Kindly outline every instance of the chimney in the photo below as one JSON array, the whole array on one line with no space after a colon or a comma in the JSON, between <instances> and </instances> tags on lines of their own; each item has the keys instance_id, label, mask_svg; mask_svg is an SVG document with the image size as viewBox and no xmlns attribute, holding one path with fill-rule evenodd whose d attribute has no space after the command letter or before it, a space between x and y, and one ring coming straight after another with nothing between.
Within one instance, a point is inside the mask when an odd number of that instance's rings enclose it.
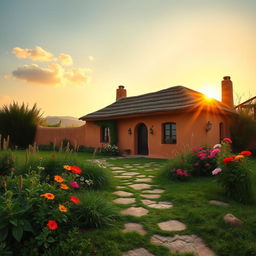
<instances>
[{"instance_id":1,"label":"chimney","mask_svg":"<svg viewBox=\"0 0 256 256\"><path fill-rule=\"evenodd\" d=\"M231 79L230 81L230 76L224 76L222 82L222 103L231 108L234 108L233 95L233 85Z\"/></svg>"},{"instance_id":2,"label":"chimney","mask_svg":"<svg viewBox=\"0 0 256 256\"><path fill-rule=\"evenodd\" d=\"M127 96L126 89L125 90L123 85L120 85L116 91L116 101L119 100L119 99Z\"/></svg>"}]
</instances>

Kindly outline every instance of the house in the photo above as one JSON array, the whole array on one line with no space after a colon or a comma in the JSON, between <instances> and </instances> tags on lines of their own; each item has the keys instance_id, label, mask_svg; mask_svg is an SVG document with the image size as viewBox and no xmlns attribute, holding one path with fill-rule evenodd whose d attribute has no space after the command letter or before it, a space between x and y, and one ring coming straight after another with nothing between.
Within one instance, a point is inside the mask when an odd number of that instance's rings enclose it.
<instances>
[{"instance_id":1,"label":"house","mask_svg":"<svg viewBox=\"0 0 256 256\"><path fill-rule=\"evenodd\" d=\"M251 98L242 103L241 103L235 107L236 110L241 111L246 113L250 116L255 120L256 120L256 96L255 96Z\"/></svg>"},{"instance_id":2,"label":"house","mask_svg":"<svg viewBox=\"0 0 256 256\"><path fill-rule=\"evenodd\" d=\"M86 121L84 139L86 146L95 147L100 147L110 142L111 129L115 129L115 134L117 138L115 142L123 153L134 155L146 155L150 157L161 157L170 158L177 154L198 146L205 145L213 145L220 142L221 139L230 135L229 130L232 118L236 113L233 102L233 87L232 82L229 76L224 76L222 83L222 102L208 98L203 94L182 86L176 86L155 92L131 97L127 97L125 86L119 86L116 92L116 101L112 104L95 112L85 115L79 119Z\"/></svg>"}]
</instances>

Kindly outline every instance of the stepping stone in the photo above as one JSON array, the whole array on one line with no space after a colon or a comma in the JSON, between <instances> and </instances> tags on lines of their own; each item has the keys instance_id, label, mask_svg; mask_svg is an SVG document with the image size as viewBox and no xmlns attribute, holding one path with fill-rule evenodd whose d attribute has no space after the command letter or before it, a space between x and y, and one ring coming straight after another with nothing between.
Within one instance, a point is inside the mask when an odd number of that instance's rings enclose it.
<instances>
[{"instance_id":1,"label":"stepping stone","mask_svg":"<svg viewBox=\"0 0 256 256\"><path fill-rule=\"evenodd\" d=\"M155 170L152 169L151 169L144 170L147 172L151 172Z\"/></svg>"},{"instance_id":2,"label":"stepping stone","mask_svg":"<svg viewBox=\"0 0 256 256\"><path fill-rule=\"evenodd\" d=\"M143 166L137 166L137 168L141 168L139 169L146 168Z\"/></svg>"},{"instance_id":3,"label":"stepping stone","mask_svg":"<svg viewBox=\"0 0 256 256\"><path fill-rule=\"evenodd\" d=\"M135 203L136 198L135 200L135 198L118 198L112 201L118 204L128 204Z\"/></svg>"},{"instance_id":4,"label":"stepping stone","mask_svg":"<svg viewBox=\"0 0 256 256\"><path fill-rule=\"evenodd\" d=\"M164 201L156 202L152 200L141 200L144 204L151 208L158 209L168 209L173 207L172 203L170 202Z\"/></svg>"},{"instance_id":5,"label":"stepping stone","mask_svg":"<svg viewBox=\"0 0 256 256\"><path fill-rule=\"evenodd\" d=\"M138 178L134 181L137 182L152 182L152 179L150 178Z\"/></svg>"},{"instance_id":6,"label":"stepping stone","mask_svg":"<svg viewBox=\"0 0 256 256\"><path fill-rule=\"evenodd\" d=\"M155 194L153 193L160 194L164 192L166 191L162 189L153 189L151 190L144 190L141 192L146 193L150 193Z\"/></svg>"},{"instance_id":7,"label":"stepping stone","mask_svg":"<svg viewBox=\"0 0 256 256\"><path fill-rule=\"evenodd\" d=\"M119 167L109 167L113 170L123 170L125 168Z\"/></svg>"},{"instance_id":8,"label":"stepping stone","mask_svg":"<svg viewBox=\"0 0 256 256\"><path fill-rule=\"evenodd\" d=\"M141 184L137 184L129 185L130 187L136 190L140 190L144 189L151 188L151 185L142 183Z\"/></svg>"},{"instance_id":9,"label":"stepping stone","mask_svg":"<svg viewBox=\"0 0 256 256\"><path fill-rule=\"evenodd\" d=\"M151 238L151 243L158 245L166 246L173 253L179 252L180 253L193 253L197 256L216 256L216 254L209 248L207 246L200 237L199 237L195 235L176 235L173 237L165 237L158 235L153 235Z\"/></svg>"},{"instance_id":10,"label":"stepping stone","mask_svg":"<svg viewBox=\"0 0 256 256\"><path fill-rule=\"evenodd\" d=\"M124 173L126 171L119 170L121 171L118 170L116 171L111 171L114 173Z\"/></svg>"},{"instance_id":11,"label":"stepping stone","mask_svg":"<svg viewBox=\"0 0 256 256\"><path fill-rule=\"evenodd\" d=\"M122 210L121 213L126 215L130 215L138 217L140 217L148 214L148 210L142 207L129 207L129 208Z\"/></svg>"},{"instance_id":12,"label":"stepping stone","mask_svg":"<svg viewBox=\"0 0 256 256\"><path fill-rule=\"evenodd\" d=\"M150 199L155 199L160 197L162 195L156 194L141 194L142 197Z\"/></svg>"},{"instance_id":13,"label":"stepping stone","mask_svg":"<svg viewBox=\"0 0 256 256\"><path fill-rule=\"evenodd\" d=\"M186 229L186 225L179 221L175 220L171 220L163 222L157 224L161 230L168 231L181 231Z\"/></svg>"},{"instance_id":14,"label":"stepping stone","mask_svg":"<svg viewBox=\"0 0 256 256\"><path fill-rule=\"evenodd\" d=\"M138 171L138 169L136 168L134 168L129 170L133 171Z\"/></svg>"},{"instance_id":15,"label":"stepping stone","mask_svg":"<svg viewBox=\"0 0 256 256\"><path fill-rule=\"evenodd\" d=\"M123 173L122 174L122 175L127 176L132 176L140 174L136 172L125 172Z\"/></svg>"},{"instance_id":16,"label":"stepping stone","mask_svg":"<svg viewBox=\"0 0 256 256\"><path fill-rule=\"evenodd\" d=\"M156 256L150 253L150 252L143 248L139 248L137 249L131 250L122 254L122 256Z\"/></svg>"},{"instance_id":17,"label":"stepping stone","mask_svg":"<svg viewBox=\"0 0 256 256\"><path fill-rule=\"evenodd\" d=\"M209 203L212 204L225 207L228 207L230 205L227 203L215 200L210 200Z\"/></svg>"},{"instance_id":18,"label":"stepping stone","mask_svg":"<svg viewBox=\"0 0 256 256\"><path fill-rule=\"evenodd\" d=\"M125 229L121 230L124 232L136 232L142 235L145 235L147 232L146 231L141 224L135 223L126 223L125 225Z\"/></svg>"},{"instance_id":19,"label":"stepping stone","mask_svg":"<svg viewBox=\"0 0 256 256\"><path fill-rule=\"evenodd\" d=\"M123 178L121 179L126 178L131 178L132 176L127 175L125 176L113 176L117 178Z\"/></svg>"},{"instance_id":20,"label":"stepping stone","mask_svg":"<svg viewBox=\"0 0 256 256\"><path fill-rule=\"evenodd\" d=\"M115 188L120 189L125 188L125 186L118 186Z\"/></svg>"},{"instance_id":21,"label":"stepping stone","mask_svg":"<svg viewBox=\"0 0 256 256\"><path fill-rule=\"evenodd\" d=\"M159 171L161 169L159 168L154 168L154 170Z\"/></svg>"},{"instance_id":22,"label":"stepping stone","mask_svg":"<svg viewBox=\"0 0 256 256\"><path fill-rule=\"evenodd\" d=\"M117 191L115 192L112 193L119 196L121 196L127 197L132 195L134 194L129 192L123 191Z\"/></svg>"},{"instance_id":23,"label":"stepping stone","mask_svg":"<svg viewBox=\"0 0 256 256\"><path fill-rule=\"evenodd\" d=\"M145 175L139 175L136 177L141 178L145 178L147 176Z\"/></svg>"},{"instance_id":24,"label":"stepping stone","mask_svg":"<svg viewBox=\"0 0 256 256\"><path fill-rule=\"evenodd\" d=\"M135 166L140 166L140 164L131 164Z\"/></svg>"},{"instance_id":25,"label":"stepping stone","mask_svg":"<svg viewBox=\"0 0 256 256\"><path fill-rule=\"evenodd\" d=\"M149 178L153 178L155 176L152 175L148 175Z\"/></svg>"}]
</instances>

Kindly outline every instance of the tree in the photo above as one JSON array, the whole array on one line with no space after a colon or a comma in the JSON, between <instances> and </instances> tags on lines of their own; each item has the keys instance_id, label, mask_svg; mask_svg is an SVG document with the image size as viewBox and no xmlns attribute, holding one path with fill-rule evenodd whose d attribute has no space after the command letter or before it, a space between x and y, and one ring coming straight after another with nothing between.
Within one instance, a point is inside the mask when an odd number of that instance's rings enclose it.
<instances>
[{"instance_id":1,"label":"tree","mask_svg":"<svg viewBox=\"0 0 256 256\"><path fill-rule=\"evenodd\" d=\"M33 143L34 141L36 130L36 126L42 122L42 117L41 110L37 108L35 103L30 110L29 106L23 103L20 105L16 102L14 102L9 105L4 105L0 110L0 134L5 138L10 135L10 146L18 146L24 148Z\"/></svg>"}]
</instances>

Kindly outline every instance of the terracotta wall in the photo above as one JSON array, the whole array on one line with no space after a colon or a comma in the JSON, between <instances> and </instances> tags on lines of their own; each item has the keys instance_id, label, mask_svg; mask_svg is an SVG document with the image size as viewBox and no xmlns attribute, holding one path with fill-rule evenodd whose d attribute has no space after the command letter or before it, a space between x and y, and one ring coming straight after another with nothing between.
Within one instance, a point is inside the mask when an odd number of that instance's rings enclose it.
<instances>
[{"instance_id":1,"label":"terracotta wall","mask_svg":"<svg viewBox=\"0 0 256 256\"><path fill-rule=\"evenodd\" d=\"M118 146L123 150L130 149L132 154L137 154L137 132L136 128L139 123L144 123L148 129L148 139L149 157L164 157L169 158L174 156L179 153L191 150L195 146L207 145L211 146L219 142L219 123L223 121L225 130L224 132L225 136L229 136L228 131L228 118L218 114L213 114L202 112L199 114L190 112L184 113L181 114L171 115L152 116L135 118L120 120L118 122ZM177 144L162 144L162 124L167 122L175 122L177 130ZM212 128L209 132L205 132L206 124L209 120L212 124ZM149 131L149 130L152 126L154 132L152 136ZM131 128L133 134L128 134L128 128Z\"/></svg>"}]
</instances>

